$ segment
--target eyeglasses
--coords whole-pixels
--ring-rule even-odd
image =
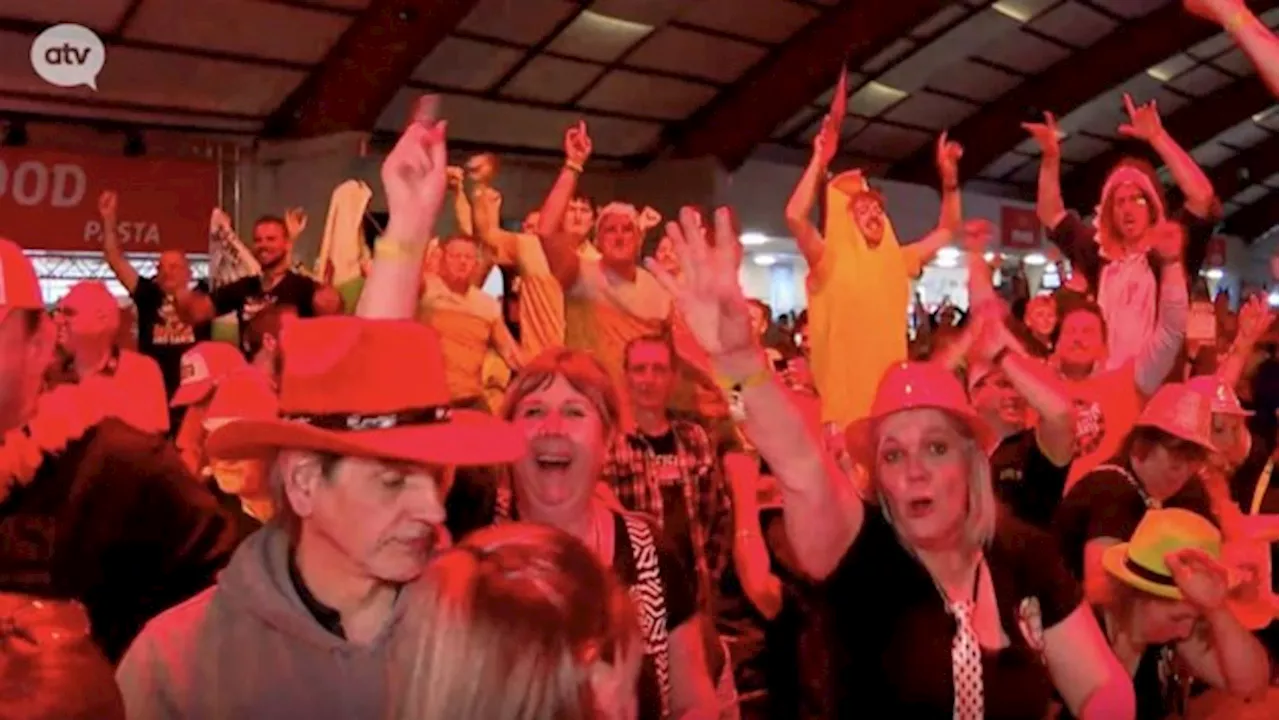
[[[81,605],[73,601],[62,601],[38,599],[30,599],[17,605],[12,611],[5,614],[0,610],[0,645],[12,642],[23,642],[33,646],[52,647],[70,645],[81,641],[90,635],[91,629],[87,613]]]

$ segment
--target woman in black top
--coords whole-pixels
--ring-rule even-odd
[[[596,492],[606,454],[606,441],[616,429],[619,415],[618,397],[606,370],[590,354],[553,348],[526,365],[509,386],[502,414],[524,431],[529,439],[529,453],[510,467],[510,484],[499,488],[494,515],[495,522],[518,519],[551,525],[578,537],[615,571],[631,593],[646,646],[638,691],[639,719],[718,716],[716,692],[707,670],[701,624],[696,616],[696,580],[648,517],[617,511]]]
[[[773,468],[782,489],[788,538],[808,574],[825,580],[835,610],[832,687],[837,717],[988,718],[1044,717],[1056,690],[1077,716],[1113,719],[1133,716],[1133,693],[1075,584],[1057,560],[1047,537],[997,514],[982,438],[986,434],[954,377],[938,366],[904,365],[891,368],[880,385],[869,421],[850,427],[854,454],[868,471],[877,506],[859,499],[849,478],[839,470],[784,388],[773,379],[754,340],[737,274],[737,236],[729,210],[721,208],[716,217],[716,247],[709,247],[687,209],[681,216],[683,228],[668,226],[684,262],[679,282],[651,266],[674,296],[692,333],[710,355],[752,442]]]

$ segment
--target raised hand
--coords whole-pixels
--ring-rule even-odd
[[[1050,112],[1043,113],[1044,123],[1022,123],[1021,127],[1025,130],[1035,139],[1041,150],[1043,156],[1047,158],[1057,158],[1061,156],[1060,134],[1055,116]]]
[[[638,219],[637,224],[642,234],[646,233],[651,229],[660,225],[662,221],[662,216],[657,210],[647,205],[640,213]]]
[[[706,233],[701,230],[697,210],[686,206],[680,211],[679,223],[669,222],[665,230],[672,241],[681,264],[680,278],[674,278],[652,258],[646,259],[646,266],[673,297],[685,320],[686,325],[699,345],[713,358],[755,350],[756,339],[751,328],[749,308],[738,279],[742,251],[731,213],[727,207],[718,208],[715,213],[714,246],[709,243]]]
[[[579,120],[576,124],[567,129],[564,138],[564,150],[567,161],[580,167],[586,163],[592,153],[592,142],[585,121]]]
[[[1237,12],[1245,10],[1243,0],[1183,0],[1184,8],[1190,13],[1208,21],[1222,25]]]
[[[839,148],[839,138],[837,132],[837,125],[832,117],[828,116],[823,119],[820,128],[814,139],[814,160],[824,168],[829,166]]]
[[[935,158],[943,188],[955,188],[959,183],[959,173],[958,164],[963,155],[963,147],[957,142],[949,141],[947,132],[943,131],[939,136],[936,145]]]
[[[1155,100],[1136,107],[1129,93],[1123,95],[1124,105],[1130,121],[1119,126],[1118,131],[1124,136],[1142,140],[1148,143],[1154,142],[1164,131]]]
[[[1275,319],[1275,314],[1271,312],[1265,297],[1258,295],[1253,295],[1242,304],[1238,316],[1238,342],[1247,343],[1251,347],[1257,343]]]
[[[417,117],[406,129],[384,161],[381,170],[381,176],[387,196],[389,219],[386,235],[401,243],[428,243],[446,191],[447,148],[446,143],[447,121],[426,117]]]
[[[461,189],[464,181],[464,168],[456,166],[447,166],[446,173],[447,184],[450,190],[456,191]]]
[[[221,207],[215,207],[212,211],[210,221],[210,234],[217,235],[232,232],[232,224],[229,216]]]
[[[1152,249],[1160,259],[1166,262],[1178,262],[1182,260],[1185,240],[1185,233],[1183,228],[1180,224],[1170,221],[1165,221],[1155,226],[1152,230]]]
[[[1226,599],[1228,592],[1228,572],[1224,566],[1210,555],[1199,549],[1188,548],[1165,555],[1165,560],[1175,583],[1183,595],[1184,600],[1201,611],[1209,611],[1221,608]]]
[[[98,210],[105,223],[113,225],[117,217],[118,201],[118,195],[113,191],[110,190],[102,192],[98,201]]]
[[[284,217],[286,228],[288,235],[291,239],[295,239],[301,236],[306,227],[308,218],[304,209],[300,207],[294,207],[287,210]]]

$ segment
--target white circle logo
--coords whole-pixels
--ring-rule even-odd
[[[81,25],[67,23],[49,27],[34,40],[30,53],[32,67],[39,76],[47,82],[58,87],[72,87],[84,85],[97,91],[96,80],[105,63],[105,48],[100,38],[91,30]]]

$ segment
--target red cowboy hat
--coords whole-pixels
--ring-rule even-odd
[[[284,448],[433,465],[486,465],[513,462],[525,452],[525,440],[511,424],[478,411],[451,409],[440,339],[432,329],[412,321],[330,317],[304,320],[286,318],[280,337],[282,364],[279,419],[237,419],[213,430],[206,441],[210,456],[232,459],[260,456],[264,452]]]
[[[1149,427],[1198,446],[1209,452],[1217,451],[1212,442],[1211,399],[1182,383],[1171,383],[1161,386],[1143,409],[1134,427]]]

